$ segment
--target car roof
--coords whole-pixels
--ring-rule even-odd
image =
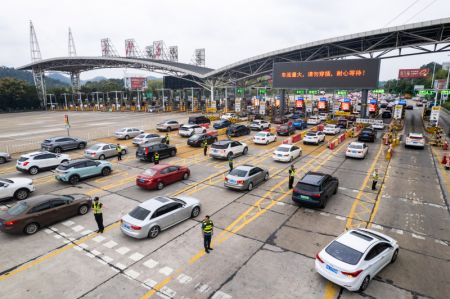
[[[164,205],[171,202],[175,202],[173,200],[167,197],[163,196],[159,196],[147,200],[138,205],[143,208],[144,208],[153,212],[154,211]]]
[[[213,144],[220,145],[227,145],[231,143],[232,142],[234,141],[232,140],[221,140],[216,142]]]
[[[109,143],[96,143],[92,145],[91,146],[91,147],[96,146],[97,146],[112,145]]]
[[[323,180],[324,180],[327,175],[327,174],[316,172],[309,172],[305,174],[305,176],[299,181],[302,183],[308,184],[311,185],[319,186]]]
[[[82,162],[88,161],[92,161],[93,160],[82,158],[78,158],[80,159],[73,159],[69,161],[66,162],[66,165],[71,165]]]
[[[256,167],[257,166],[247,165],[241,165],[236,167],[235,168],[235,169],[239,169],[241,170],[248,171]]]
[[[371,231],[364,230],[358,229],[352,229],[343,234],[336,239],[336,241],[347,246],[356,250],[363,253],[375,243],[381,241],[385,241],[389,242],[389,240]]]
[[[35,206],[41,203],[54,198],[56,197],[60,197],[62,195],[57,195],[48,194],[44,195],[39,195],[28,198],[23,201],[28,204],[30,207]]]
[[[32,157],[43,154],[47,153],[51,153],[50,152],[44,151],[35,151],[37,152],[33,152],[26,154],[20,156],[23,157]]]
[[[284,148],[288,148],[289,149],[293,147],[295,145],[289,144],[281,144],[276,148],[281,148],[279,147]]]
[[[348,145],[358,145],[362,146],[365,144],[362,142],[352,142]]]

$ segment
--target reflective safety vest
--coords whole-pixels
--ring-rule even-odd
[[[123,149],[119,146],[116,147],[118,148],[116,148],[118,153],[120,153],[122,150]]]
[[[296,173],[295,169],[289,169],[289,176],[291,177],[295,177]]]
[[[211,234],[213,229],[213,222],[211,220],[207,220],[202,222],[202,229],[203,233],[207,234]]]
[[[164,138],[166,138],[166,142],[170,141],[169,140],[169,135],[165,135],[167,136]]]
[[[159,161],[159,157],[160,158],[158,153],[156,151],[154,155],[154,160],[157,161]]]
[[[205,139],[202,143],[202,145],[203,147],[207,147],[207,142]]]
[[[92,207],[94,214],[102,214],[102,203],[98,202],[93,202]]]
[[[379,173],[373,172],[372,176],[373,180],[377,181],[379,177],[378,174]]]

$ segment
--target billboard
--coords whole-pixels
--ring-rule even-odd
[[[153,44],[153,59],[156,59],[161,60],[164,58],[163,47],[164,44],[162,40],[160,41],[154,41]]]
[[[124,84],[126,89],[137,90],[142,90],[147,88],[147,79],[144,77],[125,77],[124,80]]]
[[[358,88],[371,89],[377,87],[380,67],[380,59],[346,59],[344,60],[316,61],[304,62],[291,62],[275,63],[273,70],[273,88],[279,88]]]
[[[176,46],[172,46],[170,47],[169,48],[169,60],[171,61],[178,62],[178,47]]]
[[[324,101],[319,101],[318,104],[318,109],[322,109],[320,110],[325,109],[326,109],[326,102]]]
[[[398,77],[399,79],[416,78],[423,78],[427,77],[430,72],[430,69],[426,68],[422,68],[424,69],[399,69],[399,73]]]
[[[446,87],[446,80],[444,79],[437,79],[439,80],[434,80],[434,89],[445,89]]]

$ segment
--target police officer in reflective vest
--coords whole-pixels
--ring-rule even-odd
[[[122,149],[120,145],[121,144],[117,144],[116,148],[118,157],[118,161],[121,161],[122,159]]]
[[[99,202],[99,198],[95,196],[94,201],[92,204],[92,208],[94,213],[95,220],[97,224],[98,228],[97,232],[99,233],[103,233],[104,228],[103,221],[102,210],[103,204]]]
[[[204,139],[202,143],[202,144],[204,155],[205,156],[207,155],[207,151],[208,147],[207,139]]]
[[[160,157],[158,152],[155,152],[154,155],[154,165],[158,165],[159,163],[159,161]]]
[[[296,175],[296,171],[294,165],[292,164],[290,169],[289,170],[289,189],[292,189],[293,187],[294,179]]]
[[[165,138],[165,142],[168,146],[170,144],[169,135],[170,134],[166,133]]]
[[[376,168],[372,174],[372,180],[373,178],[372,185],[372,190],[376,190],[376,187],[379,176],[378,175],[378,168],[377,170]]]
[[[205,252],[209,254],[209,250],[213,250],[213,248],[211,248],[211,240],[213,233],[213,229],[214,225],[209,216],[207,214],[202,222],[202,227],[201,227],[204,240],[204,244]]]

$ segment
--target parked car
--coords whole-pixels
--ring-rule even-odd
[[[282,125],[277,126],[276,132],[278,133],[276,134],[282,136],[280,135],[288,136],[294,134],[295,134],[295,129],[292,125],[284,124]]]
[[[296,185],[293,191],[292,197],[293,201],[301,205],[324,208],[328,200],[332,195],[337,193],[339,182],[337,178],[332,176],[328,174],[317,172],[308,172]]]
[[[196,147],[201,147],[203,143],[204,140],[206,139],[208,145],[213,144],[213,143],[218,141],[218,137],[211,134],[206,133],[202,133],[200,134],[196,134],[188,138],[187,143],[188,145]]]
[[[255,120],[251,122],[249,126],[250,130],[260,130],[269,129],[271,126],[272,125],[268,122],[264,120]]]
[[[382,114],[382,118],[385,119],[390,118],[392,117],[392,113],[389,111],[383,111]]]
[[[227,120],[239,118],[238,117],[235,113],[226,113],[222,115],[221,118],[223,120]]]
[[[316,271],[322,276],[336,284],[341,286],[351,291],[363,291],[367,289],[371,279],[375,278],[380,271],[386,266],[395,262],[398,256],[399,246],[393,238],[374,230],[358,228],[348,230],[332,241],[316,255],[315,264]]]
[[[320,143],[325,141],[325,135],[323,132],[319,131],[310,131],[304,136],[303,140],[303,144],[314,144],[318,145]]]
[[[178,121],[174,120],[166,120],[156,125],[156,129],[159,131],[166,131],[170,132],[172,130],[179,129],[179,128],[181,125]]]
[[[229,157],[234,157],[239,155],[243,155],[247,154],[248,150],[248,148],[247,144],[239,142],[240,141],[227,140],[223,140],[214,143],[211,145],[210,156],[214,158],[221,159],[229,159]]]
[[[58,181],[65,182],[75,185],[81,180],[84,179],[101,175],[104,176],[110,175],[113,169],[111,162],[105,161],[94,161],[86,159],[77,159],[72,161],[60,164],[56,169],[55,173],[55,177]]]
[[[295,145],[286,144],[282,144],[273,152],[272,157],[275,161],[287,162],[291,162],[302,154],[302,148]]]
[[[127,140],[131,138],[133,138],[143,133],[144,133],[144,131],[136,128],[121,128],[114,133],[114,136],[118,139],[123,139]]]
[[[327,124],[324,128],[323,133],[327,135],[335,135],[340,133],[341,129],[341,128],[334,124]]]
[[[3,164],[12,160],[12,158],[10,154],[5,152],[0,152],[0,164]]]
[[[227,135],[229,136],[236,137],[250,134],[250,130],[247,126],[239,124],[234,124],[227,128]]]
[[[273,117],[272,123],[277,124],[282,124],[286,123],[289,119],[289,118],[285,116],[280,116],[278,115]]]
[[[41,148],[42,150],[56,153],[60,153],[63,151],[75,149],[83,149],[87,146],[87,141],[74,137],[53,137],[51,138],[45,139],[41,144]]]
[[[406,105],[405,109],[408,110],[413,110],[414,108],[414,106],[409,104],[410,105]]]
[[[183,196],[171,197],[166,197],[160,196],[145,201],[140,204],[129,213],[121,218],[121,231],[125,234],[131,237],[140,239],[145,238],[156,238],[161,231],[177,224],[187,219],[197,217],[200,213],[201,205],[199,200],[192,197]]]
[[[228,127],[233,124],[228,120],[224,119],[221,120],[213,124],[213,128],[216,129],[228,128]]]
[[[35,188],[31,179],[25,178],[0,178],[0,200],[8,199],[13,198],[17,200],[23,200],[27,198],[31,192],[35,191]]]
[[[49,152],[33,152],[22,156],[17,160],[16,165],[16,169],[22,172],[26,172],[32,175],[36,175],[38,173],[42,171],[54,169],[60,165],[60,164],[71,160],[70,156],[66,154],[57,154]]]
[[[83,156],[88,159],[92,159],[97,160],[95,159],[103,160],[107,158],[113,157],[118,155],[117,149],[117,145],[116,144],[104,143],[99,143],[93,145],[87,149],[85,151]],[[121,145],[121,154],[124,155],[128,153],[128,149],[125,145]]]
[[[303,130],[307,128],[307,124],[304,120],[300,119],[298,119],[293,122],[293,127],[298,130]]]
[[[184,166],[180,166],[165,164],[159,164],[145,170],[144,172],[137,176],[136,181],[136,185],[145,189],[156,189],[161,190],[166,186],[181,180],[185,180],[189,178],[190,174],[190,169]]]
[[[374,142],[376,138],[376,133],[374,129],[372,128],[363,128],[358,137],[358,141],[361,141]]]
[[[165,143],[166,139],[166,138],[158,134],[150,133],[144,133],[137,136],[133,139],[132,143],[139,146],[140,145],[148,143]]]
[[[209,124],[211,123],[210,119],[205,116],[193,116],[188,118],[188,124]]]
[[[351,142],[348,146],[345,155],[347,157],[353,158],[357,158],[364,159],[365,158],[368,152],[368,147],[365,143],[359,142]]]
[[[313,115],[311,116],[307,119],[307,124],[310,125],[317,125],[321,123],[321,121],[319,117],[320,116]]]
[[[200,126],[201,125],[193,124],[188,124],[180,127],[179,131],[179,135],[183,137],[189,137],[195,134],[206,133],[206,129],[205,128]]]
[[[243,190],[247,190],[252,191],[253,187],[260,183],[269,179],[269,174],[268,170],[258,167],[250,165],[240,165],[235,168],[230,172],[226,176],[224,180],[224,186],[233,189]]]
[[[41,195],[32,197],[19,202],[0,215],[0,230],[6,233],[23,233],[29,235],[35,234],[38,230],[47,226],[67,219],[77,215],[84,215],[88,213],[92,205],[92,201],[90,197],[84,194],[58,195],[50,194],[48,195]]]
[[[425,141],[424,137],[422,133],[409,133],[405,141],[405,147],[412,147],[424,149],[425,145]]]
[[[269,132],[258,132],[253,138],[253,142],[256,144],[266,144],[266,145],[277,140],[277,136]]]
[[[154,156],[155,152],[158,152],[160,159],[177,156],[176,155],[177,151],[176,147],[172,145],[162,144],[147,144],[149,145],[144,145],[139,147],[136,152],[136,157],[141,160],[144,161],[154,162]]]

